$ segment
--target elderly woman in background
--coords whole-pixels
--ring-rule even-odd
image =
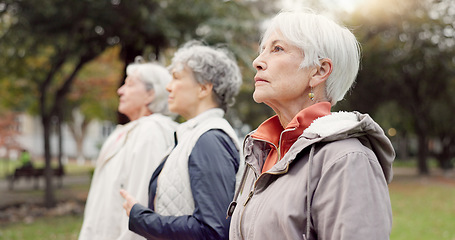
[[[174,145],[174,132],[177,124],[168,117],[162,114],[168,113],[167,102],[168,93],[165,87],[171,81],[171,76],[165,67],[153,63],[134,63],[127,66],[127,76],[123,85],[118,90],[118,95],[120,96],[118,110],[127,116],[131,121],[123,126],[118,126],[105,142],[100,152],[97,162],[86,204],[83,225],[79,236],[79,240],[92,239],[96,240],[131,239],[142,239],[144,238],[128,230],[128,219],[122,211],[123,198],[117,193],[122,187],[135,195],[140,203],[146,204],[148,200],[148,194],[147,189],[150,178],[158,165]]]
[[[368,115],[355,112],[345,112],[331,113],[331,107],[341,100],[354,82],[358,71],[360,54],[359,45],[354,35],[347,29],[326,18],[309,10],[301,11],[281,11],[271,22],[265,32],[261,43],[259,56],[252,63],[256,69],[254,99],[257,103],[265,103],[275,111],[276,115],[267,120],[245,138],[244,152],[247,169],[235,199],[227,214],[233,214],[230,229],[230,239],[255,239],[260,240],[275,239],[318,239],[355,240],[389,239],[392,223],[391,205],[387,185],[392,179],[391,165],[395,157],[393,147],[381,128]]]
[[[201,45],[196,42],[190,42],[176,52],[169,68],[173,78],[166,88],[170,93],[168,102],[170,111],[177,113],[187,120],[179,126],[176,132],[177,144],[170,154],[153,175],[150,184],[150,192],[148,208],[136,202],[134,198],[125,191],[120,191],[126,200],[124,207],[130,218],[130,229],[148,239],[228,239],[229,221],[225,217],[225,212],[234,194],[236,183],[236,176],[240,165],[237,136],[231,126],[223,117],[228,105],[232,104],[241,84],[241,75],[238,67],[225,51]]]

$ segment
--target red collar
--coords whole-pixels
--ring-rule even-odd
[[[284,156],[297,139],[310,124],[316,119],[330,114],[331,104],[328,102],[322,102],[313,105],[300,111],[290,122],[284,130],[280,122],[277,115],[270,118],[260,125],[252,137],[272,143],[276,147],[271,147],[268,155],[262,167],[262,173],[267,171]],[[279,143],[280,139],[281,135],[281,144]]]
[[[316,119],[330,114],[331,104],[328,102],[321,102],[315,104],[300,111],[291,121],[287,126],[286,130],[293,129],[292,131],[286,132],[286,139],[295,139],[302,134],[305,129]],[[252,134],[252,137],[270,142],[278,146],[281,133],[285,130],[281,124],[277,115],[275,115],[265,121],[259,126],[254,134]]]

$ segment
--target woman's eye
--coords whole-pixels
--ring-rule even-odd
[[[283,48],[279,46],[274,46],[272,51],[274,52],[283,51]]]

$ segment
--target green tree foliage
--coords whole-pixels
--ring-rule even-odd
[[[123,64],[119,58],[120,46],[117,45],[108,49],[95,59],[84,66],[77,76],[72,90],[68,95],[65,106],[63,115],[64,119],[68,126],[76,143],[77,154],[76,159],[84,159],[83,153],[84,153],[83,145],[88,128],[89,123],[94,119],[105,120],[116,122],[116,110],[118,105],[117,96],[117,89],[118,81],[123,75]]]
[[[50,135],[52,120],[55,116],[61,119],[64,100],[66,95],[69,91],[76,75],[83,65],[91,60],[103,51],[106,45],[106,40],[98,32],[94,31],[90,21],[84,18],[89,13],[83,1],[78,1],[71,7],[64,1],[6,1],[1,3],[3,7],[2,18],[11,18],[10,24],[2,37],[2,50],[8,55],[3,57],[7,67],[3,69],[0,75],[15,79],[20,79],[32,88],[31,94],[36,94],[38,109],[43,127],[44,154],[46,166],[46,179],[45,202],[49,208],[56,204],[53,192],[50,149]]]
[[[40,115],[44,131],[44,148],[46,168],[46,179],[45,202],[48,207],[56,205],[53,193],[49,136],[55,118],[59,124],[64,118],[65,104],[83,105],[79,100],[67,98],[76,79],[87,79],[92,78],[83,74],[78,75],[80,70],[109,47],[116,45],[120,46],[120,57],[125,66],[134,60],[137,55],[142,55],[151,60],[157,59],[169,49],[174,49],[187,40],[195,38],[204,40],[210,44],[223,43],[234,52],[245,73],[246,79],[251,79],[251,61],[255,51],[258,38],[258,20],[275,5],[269,0],[259,7],[252,1],[226,1],[200,0],[188,1],[170,0],[166,1],[152,0],[84,0],[76,1],[54,0],[0,0],[0,65],[0,81],[2,97],[1,104],[22,110],[33,109]],[[90,114],[91,110],[86,110],[85,114]]]
[[[448,115],[453,106],[454,97],[450,94],[450,90],[453,86],[455,67],[454,63],[455,32],[453,23],[455,19],[455,10],[451,1],[404,1],[388,0],[386,1],[376,1],[368,6],[362,7],[353,15],[350,24],[356,27],[355,31],[362,45],[363,54],[362,65],[355,88],[345,105],[358,110],[375,113],[382,107],[381,113],[385,113],[384,106],[394,106],[388,110],[389,116],[378,116],[379,120],[394,121],[396,129],[407,134],[416,134],[418,141],[418,167],[421,174],[429,174],[427,160],[429,153],[429,138],[439,138],[438,134],[442,134],[443,142],[450,143],[455,135],[454,126],[450,122]]]

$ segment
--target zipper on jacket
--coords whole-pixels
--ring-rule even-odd
[[[245,207],[250,200],[254,194],[254,190],[255,189],[251,190],[246,200],[243,205]]]
[[[279,143],[278,141],[278,146],[277,146],[273,143],[269,141],[252,137],[250,137],[254,140],[264,142],[269,144],[275,148],[277,152],[277,158],[275,162],[275,164],[279,162],[281,159],[281,147],[282,137],[285,132],[288,132],[296,130],[296,128],[291,128],[293,129],[287,129],[283,130],[280,134]]]
[[[267,143],[274,147],[276,149],[277,153],[277,159],[275,163],[275,164],[279,162],[281,159],[281,142],[283,134],[283,133],[293,131],[297,129],[295,128],[291,128],[293,129],[285,129],[285,130],[281,132],[280,137],[278,144],[279,144],[278,147],[273,143],[269,141],[252,137],[250,137],[254,140]],[[287,164],[287,166],[285,170],[277,173],[268,173],[266,172],[262,173],[262,168],[259,175],[256,179],[254,185],[254,189],[256,186],[256,184],[263,174],[267,174],[276,175],[280,174],[285,173],[288,171],[289,164]]]
[[[245,201],[243,205],[243,208],[239,217],[240,217],[239,222],[239,226],[238,224],[240,236],[242,240],[244,239],[242,229],[242,223],[245,211],[246,205],[250,200],[254,194],[255,185],[254,187],[253,185],[253,189],[251,189],[246,200]],[[257,179],[257,175],[251,165],[247,163],[245,167],[249,167],[253,169],[253,174],[254,174],[256,179],[255,182],[258,178]],[[243,190],[243,185],[242,188]]]
[[[254,180],[253,188],[250,192],[243,205],[244,206],[241,213],[240,217],[239,226],[239,230],[241,238],[242,239],[244,239],[242,229],[242,222],[244,215],[246,207],[246,206],[253,196],[254,194],[254,190],[256,189],[256,185],[258,181],[261,177],[262,175],[267,174],[275,175],[285,173],[287,172],[289,168],[289,164],[287,164],[287,166],[285,170],[278,173],[262,173],[261,169],[259,177],[255,172],[253,167],[253,173],[257,176],[255,182]],[[266,140],[260,139],[259,139],[252,137],[251,138],[257,141],[259,141],[267,143],[274,147],[278,152],[277,156],[279,157],[275,163],[275,164],[279,161],[281,160],[281,151],[280,153],[281,140],[283,133],[286,132],[295,130],[295,128],[291,129],[284,130],[280,135],[279,144],[278,148],[275,144],[274,144]],[[245,143],[245,141],[248,136],[246,136],[244,141]],[[249,166],[251,167],[250,164],[246,164],[249,165],[245,167]]]
[[[293,129],[286,129],[281,132],[279,140],[278,149],[277,147],[278,154],[278,158],[276,163],[281,160],[281,147],[282,137],[285,132],[288,132],[296,130],[296,128],[291,128]]]

